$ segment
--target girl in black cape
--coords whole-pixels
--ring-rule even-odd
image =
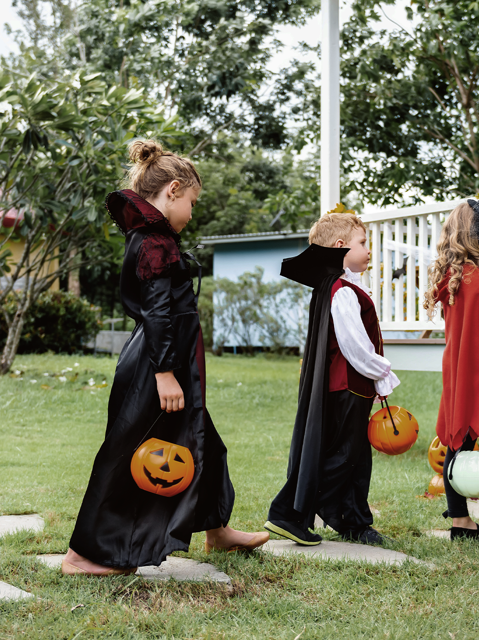
[[[201,180],[192,162],[163,149],[156,141],[133,142],[129,152],[133,165],[129,175],[131,189],[110,193],[105,204],[111,216],[126,236],[125,254],[120,287],[123,306],[136,325],[119,358],[109,402],[106,437],[96,457],[89,483],[62,568],[65,574],[113,575],[132,572],[142,565],[159,565],[174,550],[188,551],[192,532],[206,531],[206,549],[251,550],[265,543],[270,534],[237,532],[228,526],[234,500],[234,491],[229,477],[225,447],[212,422],[205,405],[205,368],[204,349],[189,264],[192,254],[179,252],[180,232],[191,218],[191,211],[201,190]],[[195,467],[192,483],[175,497],[167,497],[139,489],[130,472],[131,457],[141,442],[153,437],[188,447],[192,454]]]

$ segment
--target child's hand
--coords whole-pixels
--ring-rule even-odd
[[[173,371],[155,374],[157,384],[157,388],[161,405],[161,409],[167,411],[167,413],[184,410],[184,395],[181,387],[175,377]]]
[[[375,403],[384,402],[387,398],[389,396],[381,396],[377,395],[375,398],[373,403]]]

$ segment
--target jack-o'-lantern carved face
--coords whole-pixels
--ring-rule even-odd
[[[170,497],[182,492],[190,485],[194,475],[194,462],[189,448],[157,439],[151,438],[141,445],[133,455],[131,463],[131,473],[137,485],[142,489],[166,497]]]
[[[443,472],[443,469],[445,458],[447,451],[447,446],[442,445],[438,437],[436,436],[431,443],[428,450],[428,460],[431,466],[435,472],[439,474]]]

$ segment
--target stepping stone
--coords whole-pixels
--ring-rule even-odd
[[[432,530],[426,531],[426,535],[430,537],[434,537],[446,539],[450,539],[450,531],[446,530],[434,529]]]
[[[324,527],[324,522],[320,517],[320,516],[316,514],[315,516],[314,523],[314,528],[316,529],[320,529]]]
[[[7,534],[15,533],[21,531],[42,531],[44,527],[44,521],[42,517],[37,514],[31,514],[27,515],[12,515],[0,516],[0,537]]]
[[[143,578],[151,580],[167,580],[170,578],[180,581],[207,581],[209,580],[226,584],[231,587],[231,580],[228,575],[220,571],[214,566],[207,563],[203,563],[190,559],[169,556],[166,561],[158,567],[153,566],[141,567],[138,570],[137,575],[141,575]]]
[[[479,519],[479,501],[471,500],[467,500],[467,504],[469,513],[472,518],[474,518]]]
[[[11,585],[7,583],[0,581],[0,600],[11,600],[9,601],[17,600],[33,598],[36,597],[32,594]]]
[[[203,563],[190,559],[169,556],[159,567],[153,566],[140,567],[136,574],[147,580],[167,580],[170,578],[180,581],[210,581],[219,582],[231,586],[231,580],[228,575],[220,571],[214,566],[207,563]],[[37,560],[52,568],[60,568],[64,554],[46,554],[37,556]]]
[[[45,554],[36,556],[36,560],[41,562],[51,568],[60,568],[62,563],[63,558],[65,557],[64,554]]]
[[[325,541],[318,545],[314,546],[302,546],[288,540],[269,540],[261,549],[271,552],[276,556],[280,556],[288,554],[302,554],[311,557],[330,559],[337,559],[359,561],[366,562],[374,564],[379,563],[386,563],[392,565],[400,565],[407,561],[410,561],[417,564],[428,564],[406,554],[375,546],[371,546],[345,542]]]

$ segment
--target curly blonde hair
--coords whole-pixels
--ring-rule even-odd
[[[351,239],[355,231],[362,230],[367,231],[364,223],[356,215],[349,213],[338,213],[334,212],[319,218],[313,225],[309,233],[309,244],[316,244],[327,247],[333,247],[338,239],[342,239],[347,244]]]
[[[451,276],[448,284],[449,298],[449,305],[454,305],[455,295],[458,291],[462,280],[464,264],[470,264],[476,267],[479,263],[479,240],[472,231],[474,224],[474,211],[467,203],[462,203],[453,210],[443,226],[437,247],[438,257],[430,266],[428,270],[429,280],[429,288],[425,295],[424,306],[430,319],[435,315],[435,308],[438,285],[450,269]]]

